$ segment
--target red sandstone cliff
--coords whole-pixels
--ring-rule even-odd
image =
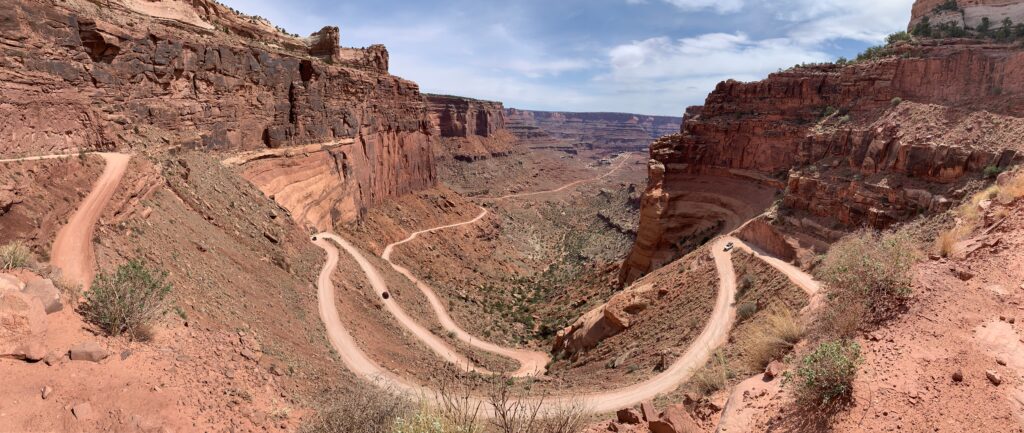
[[[443,95],[426,95],[430,111],[430,117],[433,133],[441,138],[439,145],[439,155],[465,161],[469,161],[507,155],[512,152],[516,139],[506,128],[505,111],[502,102],[485,101],[462,97]]]
[[[264,19],[240,15],[210,0],[144,0],[38,1],[10,0],[0,10],[0,116],[9,120],[0,124],[0,155],[9,156],[111,148],[162,149],[180,146],[229,151],[256,150],[326,142],[325,150],[300,158],[269,158],[243,169],[269,195],[277,195],[299,220],[321,228],[356,218],[361,210],[389,197],[429,187],[435,183],[429,119],[417,84],[387,74],[388,54],[381,45],[359,50],[338,47],[339,29],[327,28],[305,39],[279,32]],[[268,183],[272,172],[291,172],[288,183]]]
[[[749,83],[729,81],[717,85],[702,110],[689,110],[682,133],[661,139],[651,146],[650,182],[643,200],[638,239],[622,270],[621,279],[626,283],[693,249],[698,244],[766,210],[779,193],[779,220],[792,235],[817,246],[861,225],[880,228],[918,214],[946,209],[966,181],[977,177],[986,166],[1004,167],[1020,160],[1024,146],[1018,134],[1024,130],[1019,101],[1024,92],[1024,53],[1009,46],[980,43],[930,41],[895,48],[895,57],[851,65],[802,68],[770,75],[766,80]]]
[[[681,119],[676,117],[650,116],[620,113],[587,113],[549,112],[508,109],[507,113],[509,128],[522,139],[532,143],[532,147],[580,148],[613,151],[639,151],[646,150],[651,140],[669,134],[678,132]]]
[[[987,17],[995,28],[1000,26],[1004,19],[1009,18],[1015,23],[1024,22],[1024,5],[1017,0],[957,0],[955,9],[945,0],[916,0],[912,9],[912,16],[909,29],[913,29],[920,21],[926,17],[934,24],[945,23],[954,23],[961,27],[974,27],[981,23],[983,18]]]

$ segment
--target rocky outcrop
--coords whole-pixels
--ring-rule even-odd
[[[552,349],[555,354],[563,353],[570,356],[589,350],[605,339],[618,334],[630,327],[631,323],[631,318],[647,309],[657,292],[652,284],[644,284],[616,294],[607,303],[597,307],[580,317],[577,321],[557,333]]]
[[[506,128],[504,108],[502,102],[485,101],[462,97],[442,95],[428,95],[426,97],[429,106],[432,129],[435,135],[441,137],[438,155],[449,156],[460,161],[471,161],[510,154],[515,146],[516,139]]]
[[[760,200],[735,186],[717,187],[713,196],[679,198],[693,195],[695,179],[726,178],[748,188],[760,188],[763,197],[781,193],[780,221],[818,241],[831,241],[851,229],[864,226],[882,228],[924,212],[936,212],[948,208],[964,182],[979,175],[988,166],[1005,167],[1020,160],[1024,145],[1013,134],[1021,129],[1019,97],[1024,93],[1024,78],[1008,71],[1024,66],[1024,53],[1006,46],[972,42],[935,41],[894,47],[895,57],[842,67],[831,65],[795,69],[771,75],[767,80],[749,83],[724,81],[710,94],[703,109],[689,109],[682,133],[664,138],[652,145],[648,188],[643,200],[637,241],[623,268],[620,280],[628,282],[767,209],[773,200]],[[745,204],[747,212],[733,212],[734,220],[700,209],[737,200]],[[686,201],[686,206],[671,207],[672,200]],[[721,221],[716,228],[710,221]]]
[[[611,151],[644,151],[651,141],[661,136],[678,132],[681,119],[675,117],[653,116],[619,113],[587,113],[549,112],[508,109],[506,112],[510,128],[521,139],[536,141],[538,145],[545,144],[549,147],[559,144],[579,149],[593,149]]]
[[[49,297],[50,293],[43,293],[37,288],[30,288],[21,277],[10,274],[0,274],[0,358],[11,358],[32,361],[38,361],[46,355],[45,336],[47,329],[47,307],[52,301]],[[32,280],[41,279],[34,275]],[[44,279],[51,287],[52,282]]]
[[[1015,23],[1024,22],[1024,3],[1019,0],[957,0],[953,2],[946,0],[916,0],[912,9],[912,17],[909,29],[913,29],[921,20],[928,18],[932,24],[951,23],[963,27],[973,28],[981,24],[983,18],[988,18],[994,28],[1000,26],[1004,19],[1009,18]]]
[[[388,52],[381,45],[363,49],[339,48],[337,28],[327,28],[306,39],[283,34],[261,18],[239,15],[214,2],[117,0],[100,2],[14,1],[0,9],[0,92],[5,96],[0,115],[11,121],[0,124],[0,155],[13,156],[128,147],[164,148],[183,147],[235,152],[352,140],[352,145],[336,148],[334,156],[350,172],[341,183],[322,185],[321,189],[293,186],[315,200],[334,190],[348,191],[343,197],[333,196],[331,205],[316,204],[336,211],[332,222],[343,221],[386,198],[432,186],[435,182],[429,120],[425,103],[416,84],[387,74]],[[276,162],[283,171],[303,163],[281,158]]]

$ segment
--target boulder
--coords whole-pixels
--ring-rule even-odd
[[[82,361],[100,362],[110,356],[110,352],[105,349],[94,341],[87,341],[72,347],[69,352],[71,360]]]
[[[652,433],[699,433],[704,431],[695,421],[682,405],[673,405],[666,408],[665,412],[661,414],[660,418],[649,423],[649,428]]]
[[[63,310],[63,305],[60,299],[60,292],[50,279],[36,279],[28,282],[23,290],[24,293],[38,300],[43,305],[45,313],[50,314]]]
[[[648,400],[649,401],[643,401],[640,406],[640,410],[644,421],[653,421],[658,419],[658,413],[655,407],[652,402]]]
[[[30,359],[37,360],[46,354],[44,348],[42,355],[38,355],[47,328],[46,314],[41,303],[25,294],[18,291],[0,291],[0,357],[11,357],[19,359]]]
[[[632,408],[620,409],[616,414],[618,422],[624,424],[640,424],[642,420],[641,418],[642,416],[636,409]]]

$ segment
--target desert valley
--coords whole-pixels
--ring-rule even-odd
[[[387,47],[346,48],[344,27],[327,27],[304,37],[213,0],[0,0],[0,237],[0,432],[694,433],[699,432],[1024,432],[1024,169],[1024,0],[915,0],[908,24],[854,58],[796,65],[753,81],[722,80],[699,106],[679,106],[678,116],[521,109],[502,102],[422,92],[416,76],[393,76]]]

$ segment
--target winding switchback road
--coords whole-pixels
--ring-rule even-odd
[[[765,254],[729,234],[715,239],[710,246],[719,277],[719,290],[711,316],[702,331],[681,356],[664,371],[645,381],[613,390],[584,394],[570,394],[544,399],[545,404],[554,407],[580,406],[593,413],[605,413],[634,405],[672,391],[691,377],[693,373],[704,366],[718,347],[725,343],[734,324],[736,314],[733,302],[736,291],[736,278],[730,253],[724,250],[729,242],[750,252],[784,274],[812,296],[818,292],[818,283],[794,266]],[[332,344],[352,371],[374,381],[383,381],[387,386],[421,395],[431,395],[430,389],[410,382],[384,370],[366,356],[347,332],[337,315],[334,290],[330,277],[337,265],[338,251],[327,239],[335,241],[356,259],[379,295],[387,292],[387,288],[376,269],[348,242],[336,235],[327,233],[314,236],[314,242],[328,253],[328,259],[318,280],[320,311]],[[426,296],[445,329],[456,334],[459,339],[481,349],[517,360],[522,366],[512,375],[529,376],[543,371],[535,368],[544,358],[545,364],[550,357],[543,353],[501,347],[474,338],[455,324],[443,304],[432,289],[413,275],[408,269],[394,263],[390,259],[395,247],[411,241],[421,235],[475,223],[487,216],[487,209],[483,209],[481,213],[471,220],[415,232],[405,239],[387,246],[382,256],[391,266],[414,282]],[[488,199],[497,200],[531,196],[560,191],[586,181],[604,178],[610,173],[583,181],[577,181],[556,190],[514,194]],[[418,333],[408,326],[418,327],[424,332],[430,333],[410,319],[399,319],[399,323],[422,340],[429,337]],[[470,366],[464,357],[452,354],[441,356],[460,366]],[[613,171],[622,166],[622,161]]]

